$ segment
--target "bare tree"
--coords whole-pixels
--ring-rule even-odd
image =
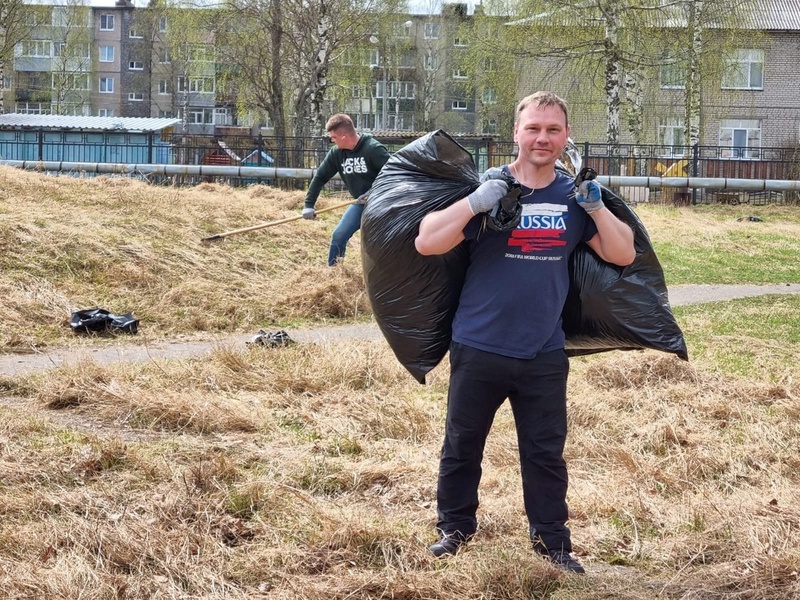
[[[0,113],[5,112],[4,97],[2,90],[4,90],[5,72],[6,62],[12,58],[15,46],[28,35],[29,28],[25,19],[26,9],[23,0],[0,0]]]

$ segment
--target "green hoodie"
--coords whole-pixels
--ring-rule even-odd
[[[363,134],[353,150],[342,150],[335,146],[330,150],[316,171],[312,179],[304,201],[304,208],[313,208],[324,185],[338,172],[345,185],[353,198],[357,198],[369,190],[378,174],[390,156],[386,147],[370,135]]]

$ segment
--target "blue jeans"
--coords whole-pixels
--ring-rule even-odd
[[[351,237],[359,230],[361,223],[361,218],[364,206],[360,204],[351,204],[345,211],[333,232],[330,245],[328,260],[328,266],[334,266],[345,254],[347,244]]]

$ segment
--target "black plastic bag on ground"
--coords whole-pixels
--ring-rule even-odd
[[[444,208],[475,190],[481,182],[471,154],[442,130],[421,137],[395,153],[386,164],[375,181],[362,217],[362,262],[367,291],[377,323],[399,361],[420,383],[424,383],[426,374],[441,362],[449,347],[452,323],[469,261],[466,245],[462,244],[442,256],[421,256],[413,244],[422,218],[430,212]],[[564,313],[564,327],[567,337],[567,351],[572,356],[618,349],[624,350],[649,348],[674,353],[685,359],[687,354],[682,332],[675,321],[668,303],[663,273],[642,224],[627,204],[604,187],[603,198],[610,210],[634,229],[637,257],[632,265],[622,268],[602,262],[587,246],[575,251],[571,261],[571,287]]]
[[[104,309],[98,308],[75,311],[71,316],[70,325],[75,333],[106,332],[118,332],[136,334],[138,330],[139,319],[134,318],[132,313],[127,313],[123,315],[115,315]]]

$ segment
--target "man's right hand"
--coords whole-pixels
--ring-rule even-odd
[[[306,207],[307,208],[303,208],[302,213],[301,212],[303,218],[312,220],[316,218],[316,212],[314,208],[310,208]]]
[[[504,180],[498,179],[488,179],[467,197],[470,209],[474,215],[492,210],[499,200],[505,196],[509,190],[508,185]]]

